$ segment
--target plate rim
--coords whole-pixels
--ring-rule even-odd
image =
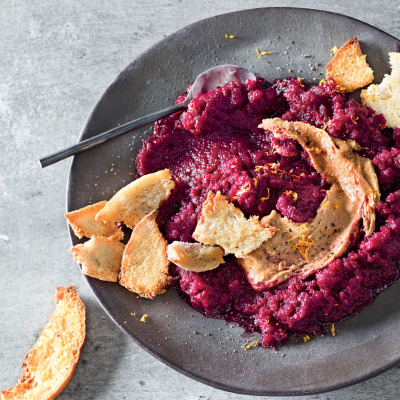
[[[368,373],[338,384],[325,385],[317,390],[306,390],[296,389],[289,391],[255,391],[233,388],[226,384],[216,382],[199,374],[185,370],[176,365],[166,357],[162,356],[148,347],[144,341],[140,338],[131,334],[122,323],[118,321],[107,308],[100,295],[100,291],[90,283],[95,279],[84,275],[87,282],[101,306],[114,323],[130,338],[143,349],[157,359],[174,370],[190,378],[214,388],[228,392],[239,394],[257,396],[301,396],[312,395],[330,392],[351,386],[365,381],[375,377],[391,369],[400,363],[400,353],[397,360],[391,362],[383,367],[375,369]],[[171,38],[206,22],[218,18],[222,18],[243,13],[260,11],[265,12],[272,9],[290,12],[306,11],[316,14],[326,14],[356,22],[381,33],[394,40],[400,45],[400,39],[383,30],[368,23],[348,15],[326,10],[317,9],[313,9],[305,7],[256,7],[219,14],[196,21],[177,30],[159,40],[143,51],[137,56],[124,68],[117,75],[106,88],[102,94],[92,107],[90,112],[85,121],[79,134],[78,141],[88,138],[98,133],[90,134],[88,131],[90,123],[96,110],[100,104],[121,78],[128,74],[135,63],[139,62],[150,53],[162,46],[164,42],[168,42]],[[69,206],[72,198],[72,189],[73,185],[72,178],[73,172],[77,165],[76,157],[74,157],[70,166],[67,182],[66,199],[66,212],[71,211]],[[71,241],[74,245],[77,240],[71,228],[68,228]],[[392,284],[399,284],[400,279]]]

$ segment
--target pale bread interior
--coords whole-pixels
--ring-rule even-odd
[[[389,54],[392,70],[390,75],[385,75],[381,83],[377,85],[371,85],[361,93],[361,99],[363,104],[374,109],[376,113],[384,115],[387,125],[393,128],[400,127],[400,53],[391,52]]]
[[[242,257],[259,247],[266,240],[274,235],[276,229],[260,222],[258,217],[252,216],[247,220],[241,210],[237,208],[231,203],[219,192],[215,195],[211,190],[202,206],[202,211],[195,230],[193,234],[193,238],[202,243],[209,245],[217,245],[223,248],[226,254],[230,253],[238,257]]]

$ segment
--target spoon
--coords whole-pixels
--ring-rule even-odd
[[[255,74],[249,70],[243,67],[235,65],[221,65],[209,69],[199,75],[193,84],[185,100],[178,104],[166,108],[131,121],[102,133],[59,151],[44,157],[39,160],[42,168],[46,167],[66,158],[84,151],[111,139],[119,136],[130,131],[144,126],[186,108],[191,100],[199,93],[204,93],[208,91],[224,85],[233,81],[245,83],[249,79],[256,80]]]

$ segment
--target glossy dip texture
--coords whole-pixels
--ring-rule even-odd
[[[214,270],[203,273],[188,272],[172,264],[171,271],[176,278],[176,288],[190,305],[207,316],[236,322],[247,330],[261,332],[264,346],[274,347],[280,345],[290,336],[322,333],[327,325],[338,322],[360,311],[371,303],[377,294],[398,278],[400,266],[400,138],[400,130],[385,128],[385,119],[345,95],[331,82],[311,87],[295,78],[275,81],[272,85],[261,79],[244,84],[232,83],[199,96],[190,103],[187,111],[175,114],[158,122],[151,137],[144,142],[136,160],[138,177],[168,167],[177,185],[169,198],[161,207],[157,221],[164,236],[169,241],[193,241],[192,236],[204,201],[209,191],[220,192],[244,212],[245,216],[265,216],[275,209],[283,216],[295,222],[303,223],[314,217],[330,186],[321,174],[314,169],[307,153],[295,142],[288,140],[277,140],[258,126],[264,118],[277,117],[291,121],[302,121],[325,129],[330,135],[344,140],[352,138],[360,147],[359,154],[372,160],[379,180],[381,200],[377,207],[377,221],[375,233],[365,239],[362,227],[355,243],[344,256],[305,280],[294,277],[271,289],[256,291],[250,286],[233,256],[225,257],[226,263]]]

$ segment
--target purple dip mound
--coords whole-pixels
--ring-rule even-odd
[[[361,148],[358,153],[373,160],[382,196],[377,208],[377,221],[375,233],[366,238],[361,229],[359,239],[346,254],[315,274],[304,280],[294,277],[271,289],[256,291],[250,286],[233,256],[226,257],[226,263],[214,270],[202,273],[188,272],[172,264],[171,272],[176,278],[176,288],[184,299],[194,308],[206,316],[235,322],[249,331],[262,332],[262,346],[275,347],[283,343],[290,336],[322,333],[326,325],[339,322],[359,312],[373,301],[377,294],[398,279],[400,270],[400,136],[400,130],[385,128],[384,117],[363,106],[340,91],[333,81],[320,86],[309,86],[294,78],[276,81],[271,85],[264,80],[249,81],[245,84],[233,83],[198,96],[191,102],[187,111],[175,114],[158,122],[152,136],[144,142],[136,160],[138,177],[169,167],[177,187],[160,209],[158,223],[165,238],[170,242],[176,240],[190,242],[204,201],[209,191],[219,191],[248,217],[252,215],[265,216],[275,209],[294,222],[305,222],[314,217],[330,186],[313,167],[308,155],[298,144],[288,140],[279,142],[257,127],[264,118],[277,117],[291,121],[301,121],[320,127],[325,126],[328,133],[337,138],[354,140]]]

